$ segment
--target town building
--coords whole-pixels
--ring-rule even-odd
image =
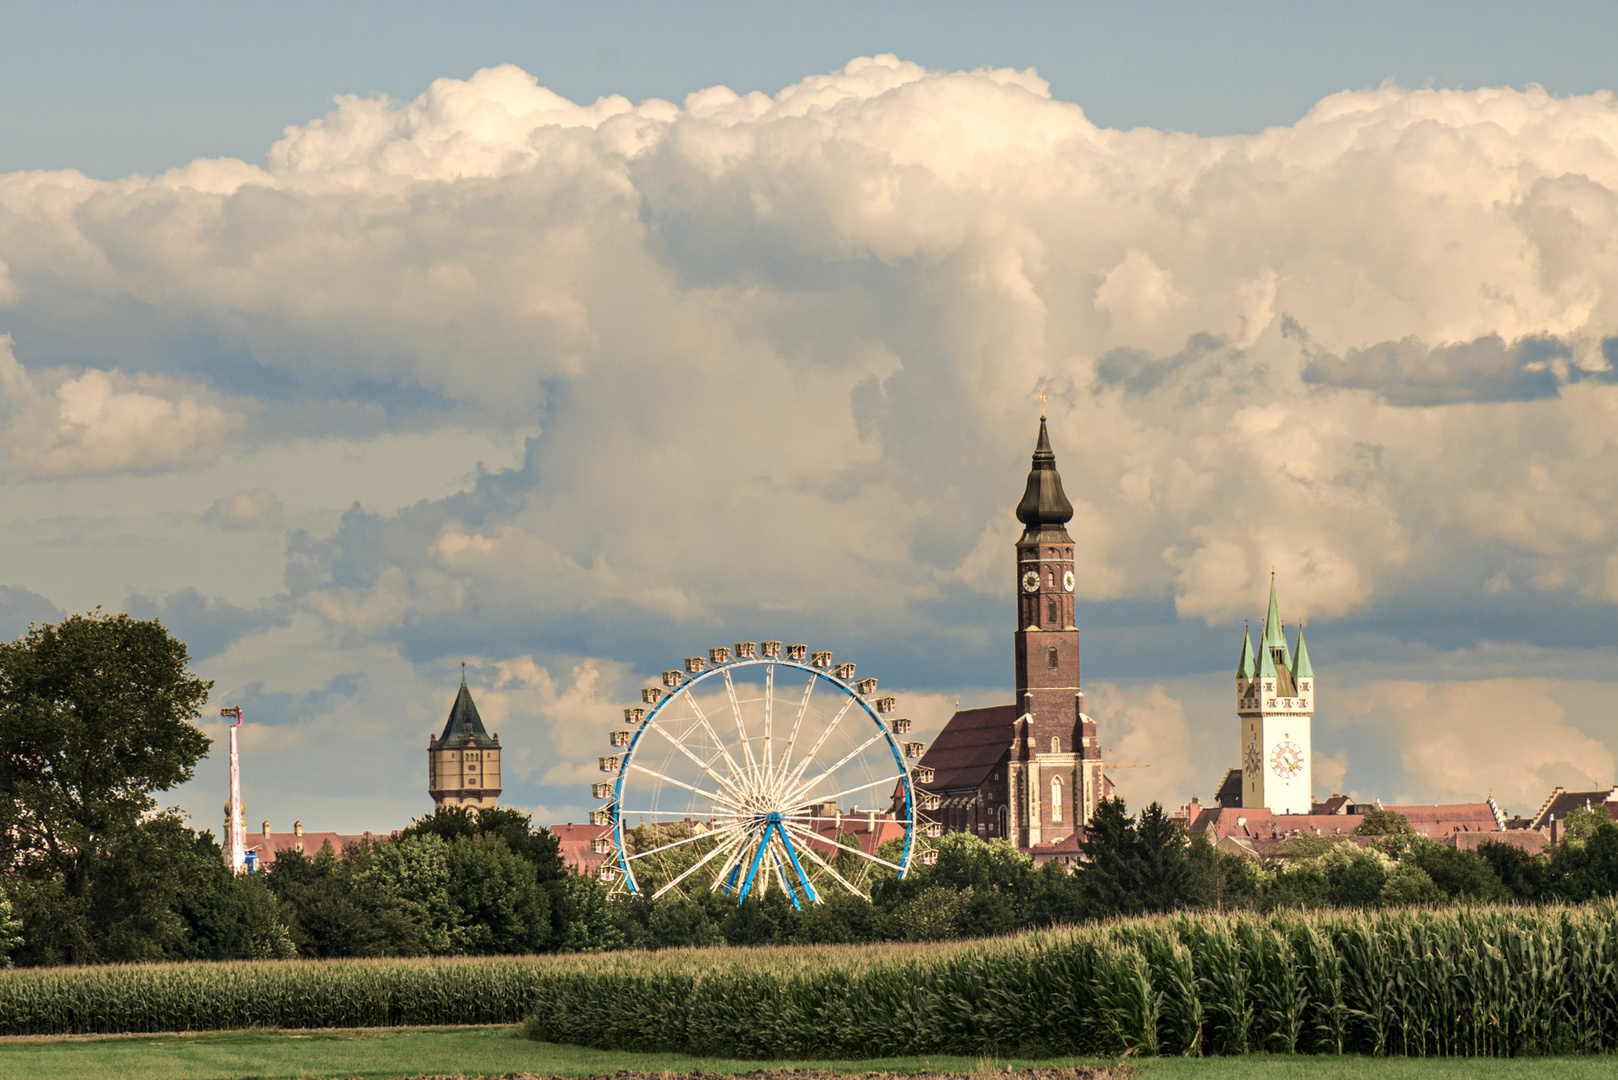
[[[248,853],[252,856],[253,868],[260,872],[267,871],[281,853],[292,852],[312,858],[328,844],[335,855],[341,855],[345,847],[363,842],[393,839],[395,833],[377,834],[368,830],[358,834],[347,834],[325,831],[306,832],[302,820],[295,821],[291,832],[274,832],[270,820],[262,822],[262,835],[255,844],[250,833]]]
[[[1315,706],[1314,676],[1301,626],[1298,631],[1296,656],[1291,655],[1279,615],[1275,579],[1272,572],[1268,611],[1257,655],[1245,628],[1236,674],[1237,713],[1240,727],[1241,807],[1264,808],[1276,814],[1308,814],[1313,806],[1311,725]],[[1216,803],[1229,798],[1228,785],[1222,785]]]
[[[1618,821],[1618,786],[1590,791],[1569,792],[1560,786],[1555,786],[1538,811],[1527,823],[1527,828],[1548,833],[1561,831],[1557,827],[1571,811],[1605,809],[1614,819]]]
[[[1094,720],[1083,712],[1078,629],[1076,623],[1074,542],[1066,530],[1074,510],[1063,490],[1042,410],[1032,464],[1016,514],[1024,529],[1015,546],[1014,702],[1007,704],[956,711],[928,748],[918,764],[918,788],[929,817],[950,832],[968,832],[986,839],[1006,838],[1038,858],[1073,842],[1111,785],[1104,775]]]
[[[475,811],[496,806],[501,790],[500,745],[497,732],[492,735],[486,731],[466,683],[463,664],[463,678],[442,734],[430,737],[428,752],[429,762],[429,792],[436,807],[464,807]]]

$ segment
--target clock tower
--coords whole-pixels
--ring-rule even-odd
[[[1017,617],[1015,636],[1016,695],[1012,753],[1007,776],[1015,839],[1022,847],[1061,840],[1087,824],[1100,797],[1102,767],[1094,722],[1082,712],[1079,635],[1075,620],[1074,544],[1065,527],[1074,510],[1064,493],[1042,410],[1038,438],[1024,494],[1015,512],[1025,528],[1016,545]]]
[[[1261,641],[1256,655],[1246,629],[1236,675],[1237,706],[1242,748],[1242,807],[1269,809],[1273,814],[1308,814],[1312,807],[1311,726],[1315,700],[1314,677],[1301,627],[1298,632],[1296,656],[1291,655],[1279,617],[1275,581],[1272,573],[1269,607]]]

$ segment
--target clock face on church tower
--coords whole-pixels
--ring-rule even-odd
[[[1064,573],[1063,580],[1063,586],[1066,592],[1073,592],[1075,587],[1075,579],[1073,571],[1069,570]]]
[[[1280,778],[1289,780],[1301,773],[1303,766],[1302,749],[1290,740],[1283,740],[1274,747],[1271,756],[1271,768]]]
[[[1039,573],[1034,570],[1029,570],[1022,576],[1022,586],[1025,591],[1031,593],[1037,591],[1039,587],[1040,581]]]

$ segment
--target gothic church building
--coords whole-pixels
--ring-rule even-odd
[[[1032,466],[1016,515],[1025,528],[1015,547],[1017,619],[1014,635],[1015,701],[1010,704],[957,711],[930,745],[919,764],[932,778],[917,785],[921,792],[939,797],[939,808],[930,815],[948,831],[973,833],[986,840],[1004,838],[1035,854],[1068,847],[1112,785],[1104,775],[1094,720],[1083,713],[1079,637],[1075,608],[1074,543],[1066,529],[1074,508],[1064,494],[1042,411]]]

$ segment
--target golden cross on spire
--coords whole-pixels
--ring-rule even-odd
[[[1050,398],[1045,389],[1041,388],[1036,396],[1041,405],[1040,417],[1042,420],[1046,418],[1045,415],[1044,403]]]

